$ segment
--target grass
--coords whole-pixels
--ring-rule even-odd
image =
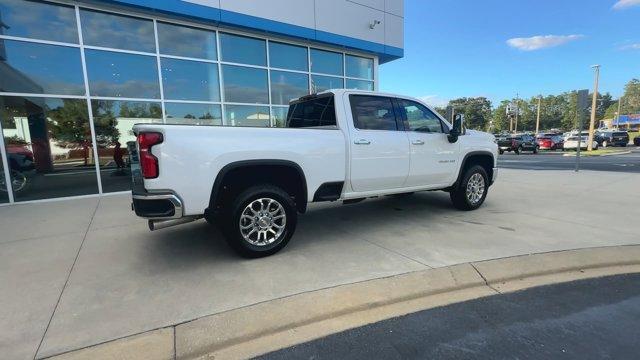
[[[628,151],[628,149],[620,147],[616,148],[609,148],[603,149],[601,148],[597,150],[593,150],[590,152],[585,150],[581,150],[580,155],[583,156],[598,156],[610,154],[614,153],[618,153]],[[566,151],[565,156],[576,156],[577,151],[570,151],[572,152],[567,152]]]
[[[629,132],[630,142],[633,143],[633,139],[637,137],[640,137],[640,132]]]

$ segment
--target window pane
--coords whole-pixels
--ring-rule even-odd
[[[0,0],[0,23],[4,24],[0,28],[0,33],[5,35],[71,43],[78,43],[77,25],[75,15],[75,11],[74,7],[48,3],[44,3],[32,1],[16,0]]]
[[[15,199],[19,201],[91,194],[98,192],[87,106],[86,99],[37,98],[2,96],[0,100],[0,115],[3,125],[10,122],[13,126],[3,127],[3,135],[8,157],[9,165],[12,170],[14,187],[13,191]]]
[[[308,71],[308,63],[307,48],[305,47],[291,45],[274,42],[269,42],[270,67],[289,69],[304,71]]]
[[[411,101],[399,99],[400,111],[404,112],[404,118],[406,118],[405,124],[405,128],[414,131],[433,133],[441,133],[443,132],[440,119],[427,108],[418,103]]]
[[[366,58],[355,56],[350,55],[346,55],[346,76],[350,77],[354,77],[368,79],[373,79],[373,59]]]
[[[157,27],[160,53],[170,55],[198,58],[213,60],[217,60],[216,47],[216,37],[215,32],[177,25],[158,22]]]
[[[290,106],[288,114],[286,127],[293,128],[322,127],[336,127],[336,121],[333,95],[316,97],[309,100],[298,102]]]
[[[397,125],[392,103],[390,98],[378,96],[373,96],[351,95],[350,100],[353,114],[354,126],[359,129],[366,130],[397,130]]]
[[[0,203],[5,203],[9,201],[8,197],[6,180],[5,178],[5,174],[4,170],[2,157],[0,157]]]
[[[287,115],[289,107],[274,107],[276,106],[272,107],[271,115],[273,126],[278,127],[284,127],[285,125]]]
[[[269,100],[267,74],[267,70],[229,65],[223,65],[223,74],[224,96],[225,102],[258,103],[268,104]]]
[[[160,99],[156,57],[86,49],[85,54],[89,82],[90,94],[94,96],[119,97]]]
[[[103,192],[125,191],[131,189],[130,181],[131,175],[130,163],[128,157],[128,146],[135,146],[135,136],[132,131],[133,125],[137,123],[162,123],[162,111],[160,103],[102,100],[91,100],[98,149],[100,170]]]
[[[273,104],[288,105],[290,100],[309,94],[308,74],[306,74],[277,71],[271,71],[271,99]]]
[[[343,55],[339,53],[332,52],[315,49],[311,49],[311,68],[312,72],[319,73],[337,75],[343,75]]]
[[[269,116],[269,108],[266,106],[257,106],[235,105],[225,105],[225,114],[227,125],[235,126],[270,127]]]
[[[97,46],[148,52],[156,52],[153,23],[151,20],[142,19],[91,10],[81,9],[80,14],[82,27],[83,41],[85,45]]]
[[[79,49],[70,47],[40,44],[19,41],[5,40],[0,39],[0,49],[4,48],[4,53],[0,53],[0,91],[11,92],[70,95],[84,95],[84,83]]]
[[[347,89],[351,89],[366,90],[373,91],[373,82],[371,81],[359,80],[347,79],[346,83],[346,87]]]
[[[344,79],[342,78],[327,76],[315,75],[311,75],[312,83],[312,93],[318,93],[326,90],[344,88]]]
[[[222,119],[220,105],[208,104],[186,103],[165,103],[165,109],[167,116],[166,123],[173,124],[211,125],[222,125]]]
[[[229,62],[266,66],[266,41],[258,39],[222,33],[220,35],[221,57],[222,61]]]
[[[163,58],[161,60],[164,96],[165,99],[189,100],[216,101],[220,100],[218,76],[218,68],[216,64],[194,61]]]

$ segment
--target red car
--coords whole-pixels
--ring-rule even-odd
[[[556,135],[550,136],[545,135],[537,137],[536,141],[540,150],[555,150],[563,148],[563,142],[562,137]]]

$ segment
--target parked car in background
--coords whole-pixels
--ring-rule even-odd
[[[539,150],[558,150],[558,149],[562,150],[563,146],[564,140],[561,135],[553,133],[542,133],[537,136],[536,141]]]
[[[586,150],[588,146],[588,136],[583,136],[579,137],[576,135],[577,136],[572,136],[567,139],[564,143],[563,148],[566,150],[577,150],[578,146],[578,141],[580,138],[580,149],[584,149]],[[592,145],[592,149],[598,149],[598,145],[597,141],[593,140]]]
[[[640,146],[640,136],[636,136],[633,141],[633,144],[636,146]]]
[[[514,152],[515,154],[519,154],[523,151],[531,151],[535,154],[537,154],[539,147],[537,143],[535,138],[531,135],[525,134],[516,134],[514,135],[507,135],[501,136],[497,138],[497,142],[500,154],[503,154],[505,151],[510,152]]]
[[[621,146],[626,147],[629,142],[629,134],[624,131],[608,131],[600,134],[601,141],[598,141],[602,147],[615,146]]]

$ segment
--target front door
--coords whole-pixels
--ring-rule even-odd
[[[455,180],[459,149],[459,143],[450,143],[447,138],[449,130],[448,125],[441,121],[438,116],[425,106],[417,102],[398,98],[398,111],[404,122],[404,127],[409,138],[411,151],[410,170],[405,185],[409,187],[416,186],[427,186],[431,187],[448,186]]]
[[[388,97],[369,95],[362,95],[350,94],[349,99],[354,127],[351,132],[351,170],[350,177],[353,190],[357,192],[384,190],[402,187],[408,175],[410,166],[409,143],[407,135],[400,127],[400,119],[396,117],[392,99]]]

